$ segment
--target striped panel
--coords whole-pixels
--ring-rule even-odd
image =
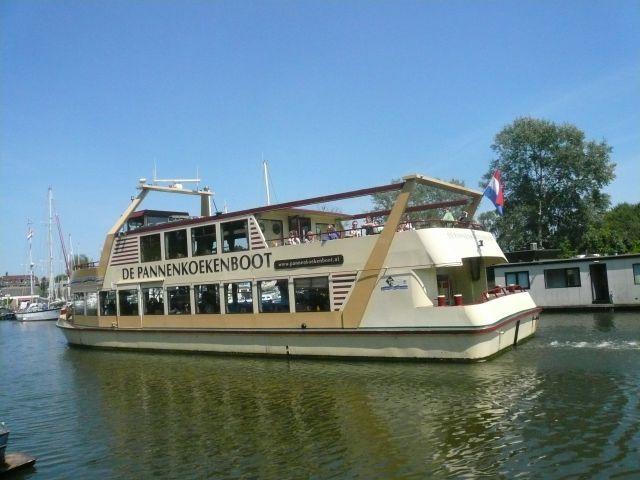
[[[344,304],[357,278],[357,272],[352,272],[348,273],[336,273],[331,275],[332,284],[333,310],[336,311],[340,310]]]
[[[132,263],[139,263],[139,236],[134,236],[132,237],[123,237],[117,238],[114,244],[110,261],[110,265],[118,265]]]
[[[251,250],[263,249],[266,248],[266,243],[264,237],[258,224],[254,217],[249,217],[249,234],[250,246]]]

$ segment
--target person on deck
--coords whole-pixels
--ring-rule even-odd
[[[373,221],[372,217],[366,215],[365,222],[362,227],[364,228],[364,231],[366,235],[372,235],[374,234],[374,230],[375,224]]]
[[[285,242],[288,245],[297,245],[301,243],[297,233],[295,230],[291,230],[288,237]]]
[[[346,236],[351,238],[354,237],[359,237],[363,234],[358,226],[358,224],[357,220],[353,220],[351,225],[351,229],[347,232]]]
[[[445,226],[450,227],[452,226],[455,219],[449,209],[446,209],[444,214],[442,218],[442,220]]]
[[[328,240],[332,240],[339,239],[340,237],[339,233],[336,231],[334,225],[329,225],[327,229],[327,238]]]

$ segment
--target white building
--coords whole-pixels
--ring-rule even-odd
[[[586,307],[602,305],[610,305],[618,307],[640,306],[640,254],[628,254],[624,255],[576,258],[502,264],[495,266],[495,284],[505,286],[516,284],[529,291],[537,305],[544,308],[579,307]]]

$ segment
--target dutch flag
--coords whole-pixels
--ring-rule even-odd
[[[503,186],[501,180],[501,176],[500,171],[496,169],[491,179],[484,192],[484,195],[492,201],[496,208],[497,213],[502,216],[503,214],[504,197],[503,192]]]

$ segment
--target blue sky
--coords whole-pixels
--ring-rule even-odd
[[[260,167],[262,154],[269,160],[277,200],[282,201],[386,183],[407,173],[418,172],[441,178],[459,178],[474,188],[489,165],[493,135],[517,117],[528,115],[577,125],[592,139],[605,139],[612,147],[618,176],[607,190],[614,202],[640,202],[640,3],[636,1],[420,1],[51,1],[7,0],[0,2],[0,136],[1,187],[0,274],[26,272],[26,220],[34,220],[36,259],[43,260],[47,187],[51,184],[65,232],[71,234],[76,249],[97,259],[105,234],[127,204],[139,177],[150,177],[155,162],[160,176],[194,176],[197,167],[205,183],[215,189],[218,206],[226,202],[232,210],[264,204]],[[196,202],[173,202],[152,196],[145,206],[197,210]]]

